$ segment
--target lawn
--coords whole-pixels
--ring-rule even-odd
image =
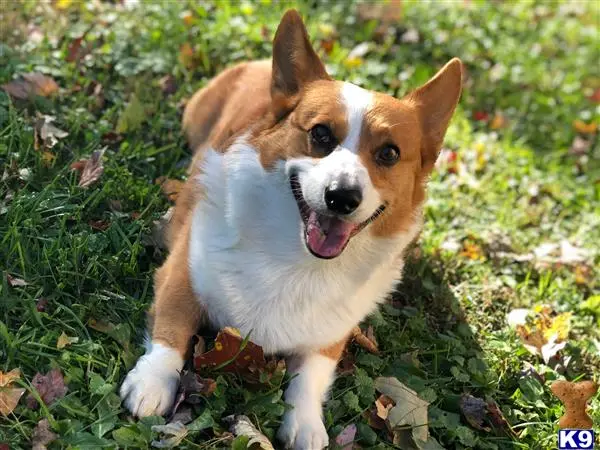
[[[379,354],[352,343],[325,409],[325,422],[332,439],[351,424],[356,425],[355,445],[364,448],[411,448],[406,427],[389,431],[371,414],[378,396],[374,380],[380,376],[396,377],[428,403],[429,448],[463,449],[555,449],[562,405],[549,389],[553,380],[597,380],[600,376],[600,151],[599,5],[593,2],[456,2],[404,2],[401,17],[380,13],[381,5],[362,6],[341,2],[299,4],[315,46],[333,77],[399,96],[422,83],[454,55],[464,60],[467,75],[463,95],[429,188],[425,229],[410,255],[404,279],[393,298],[361,326],[366,331],[371,326]],[[171,204],[156,178],[183,179],[191,156],[179,129],[184,102],[219,71],[238,61],[269,56],[272,36],[286,5],[276,2],[79,2],[60,0],[52,2],[3,2],[0,14],[0,84],[35,86],[40,95],[20,98],[13,85],[0,91],[0,372],[20,369],[20,379],[0,388],[0,396],[25,391],[14,409],[0,418],[0,449],[30,448],[34,427],[38,438],[46,420],[55,438],[47,448],[149,448],[166,436],[151,426],[166,423],[164,418],[132,419],[121,406],[116,390],[142,349],[145,312],[152,299],[152,274],[165,258],[158,225]],[[246,437],[233,438],[223,417],[243,413],[266,435],[272,439],[286,406],[281,398],[286,379],[251,385],[236,375],[219,371],[201,374],[216,381],[215,392],[202,394],[178,419],[189,424],[178,448],[245,448]],[[104,173],[82,174],[71,165],[95,153],[101,157]],[[529,320],[518,328],[508,322],[509,312],[529,309]],[[28,84],[21,76],[38,72],[56,81]],[[600,424],[600,399],[597,394],[588,404],[595,423]],[[90,185],[79,186],[86,175]]]

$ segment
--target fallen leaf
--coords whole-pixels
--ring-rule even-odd
[[[22,287],[30,285],[24,280],[20,278],[14,277],[9,274],[6,274],[8,283],[11,287]]]
[[[197,371],[207,368],[218,369],[228,372],[234,372],[244,376],[249,381],[259,381],[255,372],[266,366],[266,362],[262,348],[248,340],[244,340],[238,330],[230,327],[226,327],[219,331],[215,339],[214,348],[209,351],[194,358],[194,365]]]
[[[138,130],[146,118],[146,112],[143,105],[135,94],[133,94],[119,117],[115,131],[119,134]]]
[[[205,396],[209,396],[216,390],[217,382],[211,378],[204,378],[192,371],[183,371],[180,383],[180,391],[183,392],[185,400],[193,404],[201,402],[200,395]]]
[[[229,425],[229,431],[235,436],[246,436],[250,439],[247,444],[247,448],[267,450],[274,450],[273,446],[267,437],[263,434],[255,427],[247,416],[243,415],[232,415],[223,418],[223,421]]]
[[[24,388],[13,387],[13,383],[20,379],[20,369],[14,369],[6,373],[0,372],[0,414],[6,416],[12,412],[17,405],[25,390]]]
[[[105,148],[94,151],[89,159],[84,159],[71,164],[71,169],[80,172],[80,177],[78,186],[85,188],[90,186],[100,178],[104,170],[102,161],[102,157],[105,151]]]
[[[338,435],[335,439],[335,444],[340,447],[340,450],[352,450],[357,430],[357,426],[354,424],[350,424],[343,429]]]
[[[504,416],[502,412],[496,403],[492,400],[488,401],[486,406],[487,410],[487,416],[492,426],[497,430],[501,430],[517,439],[516,434]]]
[[[155,183],[161,186],[161,189],[163,193],[170,201],[175,202],[179,194],[183,189],[185,185],[184,181],[173,179],[167,177],[161,176],[155,180]]]
[[[51,123],[55,121],[55,117],[47,115],[38,114],[35,125],[35,141],[39,145],[36,145],[36,150],[39,146],[40,141],[43,148],[53,148],[59,140],[69,136],[68,132],[61,130]]]
[[[463,247],[459,255],[472,260],[479,261],[484,261],[485,257],[482,249],[479,245],[468,240],[463,243]]]
[[[31,383],[38,393],[39,396],[44,403],[49,406],[56,400],[64,397],[68,389],[65,385],[63,376],[61,371],[57,368],[51,370],[45,375],[38,373],[35,375]],[[30,394],[27,398],[26,403],[29,408],[35,409],[39,406],[38,402],[34,396]]]
[[[536,308],[527,315],[525,323],[516,323],[516,330],[517,334],[521,339],[525,348],[533,354],[541,355],[546,364],[561,350],[565,347],[570,329],[570,318],[572,313],[568,312],[556,315],[549,306],[542,306]]]
[[[379,354],[379,350],[376,342],[363,333],[359,326],[355,326],[352,330],[352,336],[355,342],[363,348],[371,353],[375,354]]]
[[[52,78],[39,73],[30,73],[28,74],[23,74],[21,79],[14,80],[0,86],[4,90],[15,99],[25,100],[35,95],[44,97],[48,97],[58,91],[58,85]]]
[[[49,302],[47,298],[46,298],[43,297],[36,300],[36,309],[38,312],[42,312],[46,311]]]
[[[505,116],[501,113],[496,113],[498,114],[495,114],[489,125],[492,130],[497,130],[505,127],[507,123]]]
[[[163,425],[153,425],[151,428],[152,431],[163,434],[163,438],[159,440],[152,440],[151,446],[157,448],[173,448],[180,444],[182,440],[186,437],[189,431],[183,423],[179,422],[174,422]]]
[[[476,121],[482,121],[487,122],[489,119],[489,115],[488,113],[484,111],[478,110],[479,111],[474,111],[473,115],[473,119]]]
[[[391,398],[386,395],[380,395],[380,397],[376,400],[375,405],[376,409],[376,413],[378,417],[386,421],[389,415],[389,411],[395,406],[394,402]]]
[[[85,34],[72,40],[69,44],[67,49],[66,62],[74,62],[78,61],[82,58],[83,54],[81,50],[82,43],[84,38],[85,38]]]
[[[79,337],[70,337],[63,331],[57,340],[56,348],[58,349],[62,349],[70,345],[79,341]]]
[[[589,100],[595,103],[600,103],[600,88],[596,88],[592,94],[588,97]]]
[[[32,450],[46,450],[48,444],[58,438],[58,435],[54,433],[50,430],[50,425],[48,419],[41,419],[37,424],[33,431],[32,436]]]
[[[490,431],[489,427],[484,426],[484,421],[486,417],[487,409],[487,403],[481,399],[468,394],[462,394],[459,405],[463,415],[469,424],[475,429],[483,431]]]
[[[179,61],[185,68],[189,69],[193,69],[196,65],[196,61],[195,54],[194,50],[192,46],[189,42],[185,42],[180,48],[178,57]]]
[[[565,412],[559,421],[559,428],[564,429],[591,429],[593,425],[592,418],[588,415],[586,410],[587,402],[595,395],[598,390],[598,385],[592,381],[571,382],[563,380],[553,382],[550,389],[554,394],[565,406]]]
[[[395,402],[395,406],[389,411],[388,422],[391,430],[395,430],[403,425],[410,427],[412,432],[411,434],[414,439],[425,442],[428,440],[428,402],[419,398],[416,392],[406,386],[394,377],[378,377],[375,381],[375,387],[377,391],[389,397]]]
[[[592,134],[596,133],[597,129],[597,125],[594,121],[588,124],[582,121],[583,120],[576,119],[578,120],[573,121],[573,126],[577,132],[584,134]]]
[[[110,226],[110,222],[103,220],[90,220],[89,219],[88,224],[92,229],[100,231],[104,231],[108,229]]]
[[[56,158],[56,155],[51,152],[47,151],[43,151],[41,155],[42,160],[44,164],[44,166],[48,167],[52,165]]]

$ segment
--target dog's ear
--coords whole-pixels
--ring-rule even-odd
[[[420,118],[423,136],[422,151],[422,166],[425,171],[432,170],[442,145],[446,131],[459,99],[462,87],[462,62],[457,58],[453,58],[429,81],[408,96],[408,100],[416,106]]]
[[[273,51],[271,93],[275,115],[282,116],[295,106],[298,96],[306,84],[319,79],[330,79],[322,63],[312,47],[305,27],[301,17],[296,10],[292,9],[285,13],[279,25],[274,38]]]

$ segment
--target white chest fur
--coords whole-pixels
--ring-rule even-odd
[[[310,255],[304,247],[301,236],[301,219],[282,165],[269,172],[264,170],[254,149],[239,141],[224,154],[208,150],[204,159],[202,174],[198,178],[205,195],[194,211],[190,245],[190,267],[194,292],[207,310],[211,323],[218,327],[235,326],[270,353],[319,348],[340,340],[382,301],[400,278],[402,269],[401,252],[417,232],[419,224],[415,223],[414,232],[391,239],[375,239],[365,229],[353,238],[342,255],[332,260],[322,260]]]

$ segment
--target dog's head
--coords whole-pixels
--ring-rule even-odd
[[[461,61],[452,59],[425,85],[401,99],[363,89],[353,84],[332,80],[311,45],[301,17],[293,9],[284,15],[274,38],[271,88],[273,123],[255,136],[265,167],[280,159],[285,160],[285,170],[302,218],[304,240],[309,251],[319,258],[335,258],[341,254],[352,237],[361,232],[383,237],[392,236],[407,230],[416,220],[415,215],[424,200],[424,184],[435,163],[448,125],[460,95],[462,82]]]

